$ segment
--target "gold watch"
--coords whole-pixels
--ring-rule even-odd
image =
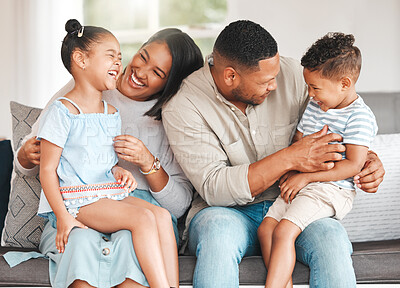
[[[156,172],[161,168],[161,164],[159,159],[155,155],[153,164],[150,170],[146,172],[143,172],[139,167],[139,171],[144,175],[148,175],[152,174]]]

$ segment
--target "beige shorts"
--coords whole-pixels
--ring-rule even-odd
[[[279,196],[269,210],[265,217],[271,217],[279,221],[282,219],[286,219],[294,223],[302,230],[303,230],[311,223],[319,219],[327,217],[333,217],[340,220],[351,210],[353,201],[356,194],[355,190],[341,188],[333,184],[326,182],[313,182],[301,189],[290,204],[286,203],[281,196]]]

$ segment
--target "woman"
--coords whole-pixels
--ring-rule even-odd
[[[176,93],[185,77],[202,66],[203,62],[200,50],[189,36],[177,29],[164,29],[153,35],[134,56],[117,83],[117,89],[104,92],[102,97],[120,110],[122,121],[122,135],[116,138],[115,149],[120,159],[120,166],[130,171],[138,182],[138,187],[131,195],[167,209],[172,215],[176,238],[177,234],[176,219],[183,215],[192,201],[192,187],[173,157],[161,121],[161,107]],[[47,223],[43,232],[39,250],[50,258],[50,279],[53,287],[142,287],[148,285],[137,260],[133,247],[130,232],[123,230],[107,236],[91,229],[73,229],[70,234],[66,248],[63,254],[58,253],[54,244],[56,231]],[[32,133],[25,138],[29,138],[17,153],[17,168],[26,174],[34,174],[40,161],[39,141],[35,139],[38,120],[32,128]],[[70,91],[74,85],[72,80],[56,94],[49,103]],[[165,263],[165,265],[176,265],[176,263]]]

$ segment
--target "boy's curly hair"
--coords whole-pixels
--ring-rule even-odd
[[[311,71],[319,70],[322,76],[328,79],[334,79],[338,80],[347,75],[353,78],[354,82],[358,80],[361,68],[361,51],[354,45],[355,39],[352,34],[347,34],[336,32],[334,33],[329,33],[319,39],[312,45],[301,59],[301,65],[305,68]]]

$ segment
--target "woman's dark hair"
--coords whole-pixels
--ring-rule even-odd
[[[361,51],[354,45],[355,39],[351,33],[347,35],[339,32],[334,33],[329,33],[316,41],[307,51],[301,59],[301,65],[305,68],[311,71],[319,71],[324,78],[331,79],[333,78],[338,80],[346,75],[351,75],[354,80],[357,81],[361,68]]]
[[[100,42],[101,38],[106,34],[113,35],[110,31],[101,27],[89,26],[82,26],[77,19],[71,19],[66,22],[65,27],[67,34],[63,40],[61,50],[61,55],[62,61],[66,69],[71,73],[71,57],[73,52],[77,49],[83,52],[88,52],[93,44]]]
[[[161,112],[162,106],[170,100],[178,91],[182,82],[188,75],[202,67],[203,63],[203,57],[199,48],[190,36],[178,29],[174,28],[167,28],[155,33],[148,41],[144,43],[142,47],[153,42],[166,43],[170,51],[172,58],[172,66],[165,86],[163,90],[153,96],[149,99],[159,99],[150,110],[144,114],[148,116],[153,117],[157,120],[161,120]]]
[[[277,54],[278,50],[277,42],[268,31],[258,24],[248,20],[240,20],[233,22],[224,28],[217,38],[214,45],[213,52],[233,63],[245,69],[259,69],[259,61],[262,60],[272,58]]]

